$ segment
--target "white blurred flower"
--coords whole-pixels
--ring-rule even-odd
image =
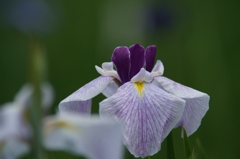
[[[29,106],[31,98],[33,91],[33,89],[30,84],[25,84],[15,96],[14,101],[3,104],[0,108],[0,159],[14,159],[19,157],[27,153],[30,149],[29,144],[29,140],[31,137],[31,129],[29,124],[27,120],[27,107]],[[47,108],[52,104],[53,98],[53,90],[51,85],[45,82],[42,86],[42,103],[43,107]]]
[[[28,106],[30,101],[32,97],[33,92],[33,88],[32,88],[31,84],[27,83],[24,85],[23,85],[19,92],[15,95],[14,101],[17,103],[21,103],[22,105],[26,107]],[[42,105],[44,109],[48,109],[52,104],[54,99],[54,94],[55,96],[54,90],[51,84],[47,82],[46,82],[41,85],[42,96]]]
[[[7,103],[2,106],[0,110],[0,142],[1,146],[0,151],[0,158],[9,159],[14,159],[28,152],[29,151],[29,147],[27,141],[29,139],[31,132],[30,133],[30,128],[28,124],[25,120],[23,114],[24,116],[24,110],[22,106],[20,103],[10,102],[12,103]]]
[[[71,113],[61,113],[47,118],[46,118],[44,122],[44,143],[46,148],[52,150],[58,150],[67,151],[72,153],[76,155],[84,156],[90,159],[122,159],[123,146],[121,142],[121,133],[119,124],[109,119],[101,119],[97,116],[81,116]]]

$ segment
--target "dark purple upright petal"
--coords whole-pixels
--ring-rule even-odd
[[[146,62],[145,60],[146,64],[145,62],[146,66],[146,70],[150,72],[152,71],[154,64],[156,53],[156,46],[154,45],[150,45],[152,46],[148,46],[145,51],[145,56]]]
[[[131,65],[130,68],[130,79],[138,73],[142,67],[144,67],[145,58],[144,56],[145,48],[138,44],[133,44],[135,45],[130,46],[129,50],[130,50]]]
[[[112,60],[116,68],[118,74],[123,84],[131,79],[129,77],[130,61],[130,52],[128,48],[129,47],[122,46],[120,47],[115,48],[114,52],[113,50],[112,59],[110,60]]]

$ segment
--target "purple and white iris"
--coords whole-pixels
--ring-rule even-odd
[[[198,128],[202,119],[209,107],[209,96],[206,94],[182,85],[162,76],[164,71],[163,63],[159,60],[154,64],[156,53],[156,46],[149,46],[145,49],[140,44],[136,44],[129,47],[121,46],[114,49],[112,57],[112,62],[107,62],[102,64],[102,68],[96,66],[96,70],[102,75],[84,86],[60,102],[59,106],[59,110],[63,112],[73,112],[83,114],[90,114],[91,108],[91,99],[102,92],[107,98],[100,103],[100,116],[108,117],[120,122],[123,128],[123,142],[135,157],[144,157],[153,155],[159,151],[161,147],[161,143],[166,137],[172,129],[181,126],[185,128],[188,136],[195,132]]]

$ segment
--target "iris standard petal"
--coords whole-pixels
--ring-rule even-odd
[[[111,60],[112,60],[115,66],[119,76],[121,79],[122,83],[124,83],[130,80],[129,77],[130,61],[130,52],[128,48],[129,47],[122,46],[121,47],[117,47],[113,52]]]
[[[145,50],[143,46],[142,48],[142,46],[138,44],[135,44],[129,47],[130,53],[131,64],[130,67],[130,71],[129,76],[130,74],[130,79],[138,73],[143,66],[144,68],[145,60],[145,54],[144,56]]]
[[[186,130],[188,136],[192,134],[197,130],[201,123],[201,121],[204,116],[209,108],[209,101],[210,97],[205,93],[196,90],[186,86],[182,85],[167,78],[162,76],[160,76],[153,78],[158,82],[159,82],[163,89],[164,89],[168,92],[181,98],[185,100],[186,104],[184,112],[182,118],[178,124],[177,123],[176,127],[181,126],[183,126]]]
[[[118,88],[119,88],[115,82],[113,81],[112,80],[109,84],[102,92],[106,97],[109,97],[116,93]]]
[[[152,46],[148,46],[145,51],[145,58],[146,70],[150,72],[152,71],[154,64],[156,53],[156,46],[154,45],[150,45]]]
[[[119,88],[115,94],[108,98],[104,100],[100,103],[100,116],[109,117],[121,122],[123,126],[123,141],[131,153],[136,157],[144,157],[155,154],[160,150],[161,144],[163,140],[177,123],[182,116],[185,104],[185,101],[179,98],[168,93],[154,85],[150,83],[135,83],[127,82]]]
[[[100,76],[82,87],[78,90],[60,102],[59,107],[59,111],[68,111],[73,112],[71,111],[82,113],[87,113],[90,111],[91,103],[91,99],[103,91],[108,85],[112,80],[113,78],[114,77]],[[80,111],[85,111],[83,112]]]

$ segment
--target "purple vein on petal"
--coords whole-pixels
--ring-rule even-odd
[[[160,148],[161,143],[164,138],[180,119],[182,115],[185,104],[185,101],[177,97],[170,94],[150,83],[146,83],[145,90],[142,98],[140,98],[136,89],[132,83],[128,82],[121,86],[115,94],[100,103],[100,115],[103,116],[109,117],[121,122],[123,125],[123,142],[127,147],[132,154],[136,157],[144,157],[155,154]]]

